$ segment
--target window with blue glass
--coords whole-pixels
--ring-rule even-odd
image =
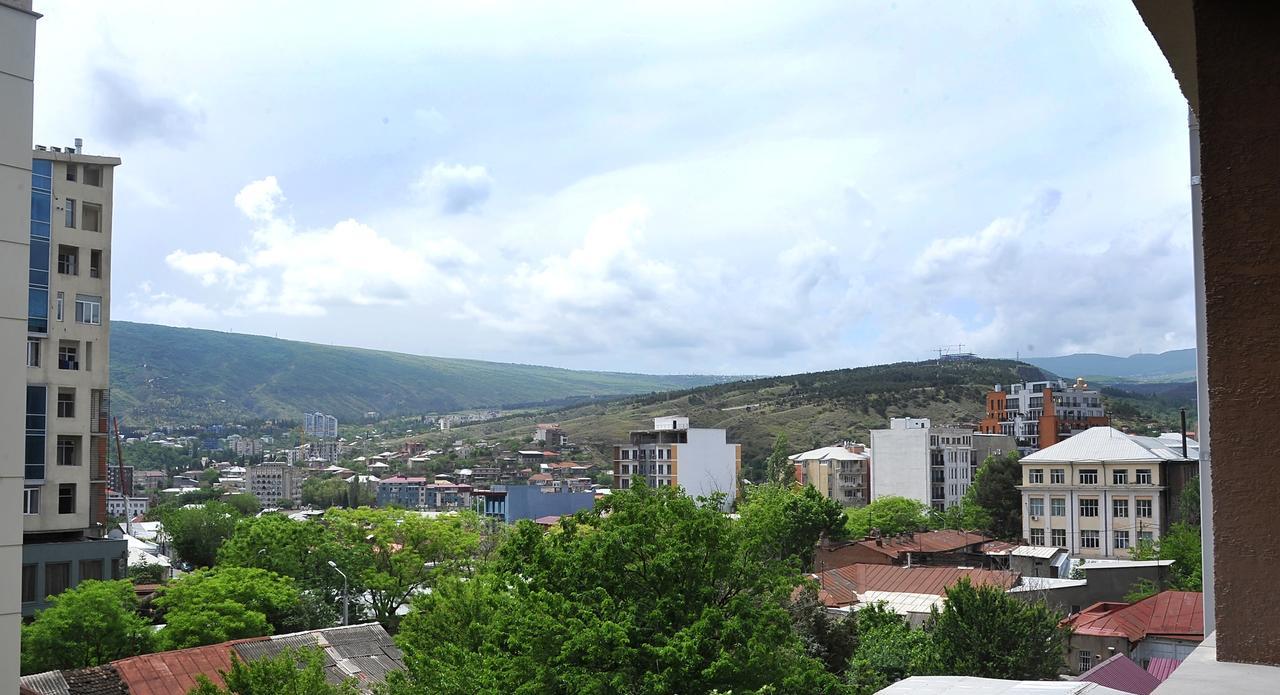
[[[26,420],[25,480],[45,480],[45,437],[47,410],[47,390],[45,386],[27,385]]]
[[[32,238],[30,245],[30,255],[29,266],[30,272],[29,283],[34,286],[48,287],[50,252],[50,245],[49,241]]]
[[[32,163],[31,217],[30,235],[28,325],[28,331],[32,333],[48,333],[49,297],[48,291],[50,258],[51,251],[49,242],[52,205],[52,161],[36,159]]]
[[[49,304],[47,288],[29,288],[28,323],[28,332],[37,333],[43,334],[48,333],[48,324]]]

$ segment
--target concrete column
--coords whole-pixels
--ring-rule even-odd
[[[1275,563],[1280,554],[1280,534],[1274,509],[1274,493],[1280,489],[1280,466],[1276,465],[1272,436],[1276,417],[1271,405],[1280,381],[1280,117],[1280,49],[1280,4],[1197,0],[1194,5],[1199,104],[1204,302],[1204,352],[1208,401],[1213,417],[1208,439],[1212,454],[1211,499],[1212,574],[1219,660],[1280,664],[1280,602],[1268,600],[1275,587]]]

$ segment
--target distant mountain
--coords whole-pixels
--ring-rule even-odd
[[[274,418],[299,420],[303,411],[321,411],[348,420],[374,410],[383,415],[414,414],[563,401],[576,398],[639,394],[675,390],[728,381],[737,377],[694,375],[652,375],[590,371],[434,357],[306,343],[252,335],[112,321],[110,361],[113,409],[129,426],[186,425]]]
[[[1094,378],[1106,381],[1194,381],[1196,370],[1196,349],[1190,348],[1155,354],[1136,354],[1126,357],[1087,353],[1041,358],[1024,358],[1024,361],[1064,378],[1073,379],[1077,377]]]

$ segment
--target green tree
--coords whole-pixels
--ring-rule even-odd
[[[153,603],[163,612],[167,627],[161,633],[169,648],[181,648],[279,632],[290,632],[332,625],[332,613],[318,625],[311,622],[316,619],[314,606],[305,601],[291,578],[257,568],[221,567],[216,569],[195,571],[169,583],[160,592]]]
[[[833,616],[819,600],[815,586],[811,584],[803,587],[794,594],[788,607],[794,629],[803,641],[806,654],[822,661],[829,672],[838,674],[844,672],[858,645],[857,623],[853,614]]]
[[[200,480],[203,484],[210,485],[218,482],[220,478],[219,471],[215,468],[210,467],[204,470],[200,475]]]
[[[1178,499],[1178,512],[1179,520],[1189,525],[1200,526],[1200,491],[1199,476],[1197,475],[1188,480]]]
[[[988,530],[997,538],[1012,539],[1020,537],[1022,532],[1021,493],[1017,486],[1021,484],[1021,468],[1017,451],[1001,456],[989,456],[979,468],[969,489],[972,493],[972,502],[990,517],[990,527],[979,530]]]
[[[880,603],[874,603],[857,611],[856,622],[858,644],[848,670],[848,681],[856,695],[870,695],[906,677],[943,674],[936,646],[928,632],[912,629],[905,618]]]
[[[580,512],[549,532],[525,521],[517,525],[503,542],[493,566],[465,581],[454,577],[438,583],[431,594],[417,597],[398,637],[409,672],[393,678],[391,693],[659,693],[725,690],[751,693],[767,686],[775,693],[835,693],[844,687],[819,659],[809,656],[787,609],[792,590],[803,580],[788,564],[764,560],[746,550],[742,527],[719,512],[720,498],[698,502],[669,487],[641,487],[612,495],[592,510]]]
[[[49,607],[37,613],[33,622],[22,627],[21,669],[24,674],[57,669],[73,669],[99,665],[121,658],[149,652],[153,645],[153,633],[149,624],[137,614],[137,600],[132,584],[127,581],[96,581],[90,580],[51,598]]]
[[[343,583],[341,577],[327,563],[332,560],[341,568],[354,568],[364,561],[365,556],[360,545],[341,544],[325,524],[312,521],[295,521],[284,515],[269,514],[239,520],[232,535],[219,549],[217,560],[219,567],[241,567],[258,568],[293,578],[300,587],[318,594],[330,604],[340,600]],[[354,582],[349,589],[356,596],[363,592],[363,585]]]
[[[400,619],[397,613],[414,594],[429,586],[439,577],[467,568],[474,553],[479,546],[481,523],[477,516],[469,512],[435,518],[427,518],[415,512],[396,509],[346,509],[330,508],[322,521],[338,543],[353,550],[348,564],[340,567],[361,586],[373,617],[393,633]]]
[[[253,493],[238,493],[226,497],[226,503],[232,507],[243,516],[247,516],[255,514],[262,509],[259,499]]]
[[[348,497],[350,493],[350,487],[347,482],[335,477],[325,478],[316,477],[305,480],[302,487],[302,503],[318,508],[325,509],[332,507],[348,507]]]
[[[789,452],[787,434],[779,434],[776,438],[772,450],[765,463],[765,483],[785,484],[795,480],[794,473],[794,466],[788,458]]]
[[[1136,560],[1174,560],[1169,572],[1168,588],[1181,591],[1202,591],[1202,553],[1200,528],[1187,523],[1175,523],[1161,538],[1154,540],[1140,540],[1130,551],[1131,557]]]
[[[162,565],[154,563],[143,563],[128,566],[128,578],[134,584],[158,584],[163,582],[167,578],[168,568]]]
[[[872,529],[878,530],[880,534],[885,536],[913,532],[930,528],[929,508],[917,500],[895,496],[887,496],[878,499],[863,507],[845,511],[848,518],[847,530],[850,537],[861,538],[867,536]]]
[[[172,547],[178,557],[198,567],[209,567],[215,563],[218,549],[233,531],[240,516],[234,507],[220,502],[207,502],[198,506],[170,508],[162,517],[165,530],[170,535]]]
[[[219,687],[203,675],[197,676],[197,686],[189,691],[187,695],[354,695],[359,692],[351,678],[337,684],[327,683],[322,652],[314,648],[286,650],[275,656],[261,658],[246,664],[232,653],[230,671],[219,671],[227,687]]]
[[[1065,666],[1065,657],[1070,628],[1058,626],[1062,616],[1051,610],[1042,602],[1030,603],[1011,596],[999,587],[992,585],[975,586],[964,578],[947,589],[943,610],[933,609],[926,630],[935,644],[942,672],[955,675],[1018,680],[1053,680]]]
[[[815,546],[821,537],[844,538],[847,521],[843,507],[838,503],[825,497],[810,485],[797,489],[775,484],[754,485],[740,509],[745,545],[765,559],[798,561],[799,570],[808,571],[812,569]]]

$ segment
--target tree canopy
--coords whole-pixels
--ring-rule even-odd
[[[840,539],[846,534],[847,519],[844,509],[839,503],[825,497],[811,485],[798,489],[775,484],[765,484],[752,487],[739,509],[744,540],[748,548],[759,554],[762,559],[795,560],[799,569],[807,572],[812,569],[815,546],[821,537]]]
[[[198,685],[189,691],[188,695],[354,695],[359,692],[352,680],[348,679],[339,684],[333,684],[326,681],[323,656],[317,648],[287,650],[275,656],[257,659],[247,664],[232,653],[230,670],[219,672],[226,686],[221,688],[203,675],[197,676]]]
[[[1181,591],[1202,591],[1202,552],[1200,527],[1185,523],[1176,523],[1171,526],[1162,537],[1154,540],[1140,540],[1130,551],[1131,557],[1136,560],[1148,560],[1169,559],[1175,561],[1170,568],[1168,588]]]
[[[37,613],[34,621],[22,628],[21,668],[24,674],[57,669],[73,669],[99,665],[118,659],[150,651],[153,645],[153,634],[149,623],[137,614],[137,600],[132,584],[127,581],[94,581],[90,580],[51,598],[49,607]]]
[[[167,626],[160,634],[167,648],[182,648],[280,632],[290,632],[332,625],[333,613],[316,618],[313,607],[305,601],[291,578],[257,568],[221,567],[211,570],[194,571],[165,586],[155,600],[156,607],[162,611]]]
[[[846,510],[848,536],[855,538],[863,538],[873,529],[877,529],[881,535],[894,535],[927,529],[931,527],[929,507],[917,500],[895,496],[886,496],[875,500],[864,507]]]
[[[970,487],[966,497],[983,510],[989,518],[989,527],[981,530],[989,530],[996,538],[1015,539],[1022,535],[1022,510],[1021,493],[1017,486],[1021,483],[1020,455],[1015,451],[1002,456],[989,456],[979,468]]]
[[[172,547],[178,557],[198,567],[210,567],[215,563],[219,547],[232,533],[241,516],[236,508],[221,502],[210,501],[197,506],[170,508],[161,515],[165,530],[170,535]]]
[[[764,483],[783,484],[795,480],[794,473],[794,466],[788,457],[789,451],[788,438],[786,434],[779,434],[776,438],[771,452],[765,463],[765,474]]]
[[[943,673],[980,677],[1019,680],[1046,680],[1055,678],[1066,665],[1065,657],[1070,628],[1059,626],[1060,615],[1050,609],[1042,602],[1027,602],[1011,596],[997,586],[989,585],[974,586],[966,577],[947,589],[945,604],[941,611],[935,608],[926,627],[936,645],[938,661]]]

